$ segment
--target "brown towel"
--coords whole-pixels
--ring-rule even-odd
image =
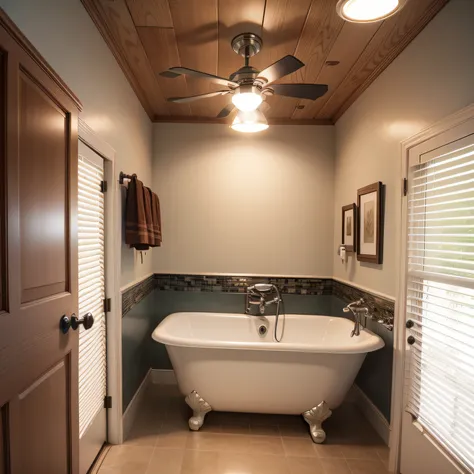
[[[143,183],[135,177],[129,182],[126,203],[125,242],[138,250],[148,250],[150,242],[149,237],[147,221],[145,209],[145,196]]]
[[[145,212],[147,227],[148,239],[148,243],[150,247],[154,246],[153,223],[152,205],[152,201],[151,197],[152,191],[147,187],[143,187],[144,199]]]
[[[154,246],[161,246],[162,240],[161,214],[160,213],[160,205],[158,196],[154,193],[151,194],[152,204],[153,230]]]

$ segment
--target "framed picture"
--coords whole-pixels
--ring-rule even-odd
[[[382,202],[381,196],[382,188],[382,182],[377,182],[358,190],[358,234],[357,259],[361,261],[379,264],[382,263]]]
[[[356,249],[357,235],[357,208],[355,203],[342,207],[342,237],[341,241],[342,245],[344,245],[347,252],[352,252]]]

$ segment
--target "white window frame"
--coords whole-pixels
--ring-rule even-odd
[[[119,183],[116,178],[115,163],[116,152],[110,145],[103,140],[87,125],[85,121],[79,118],[78,131],[79,139],[92,149],[104,159],[104,177],[108,184],[107,192],[105,194],[105,256],[106,264],[105,271],[106,297],[111,299],[111,312],[106,314],[107,326],[107,395],[112,396],[112,408],[108,409],[107,418],[107,441],[111,444],[123,444],[122,393],[122,307],[120,287],[121,263],[121,207]]]
[[[399,239],[400,243],[399,251],[400,261],[398,285],[397,293],[398,297],[395,310],[393,381],[392,385],[391,434],[389,468],[391,472],[399,473],[400,457],[402,419],[404,408],[405,358],[406,346],[406,316],[405,312],[406,308],[407,250],[407,228],[408,212],[407,199],[402,194],[400,217],[401,215]],[[456,113],[436,123],[427,129],[401,143],[401,174],[403,180],[407,176],[411,157],[413,161],[413,148],[417,146],[417,154],[425,142],[428,150],[436,147],[436,137],[440,136],[440,145],[444,144],[441,135],[459,126],[459,139],[466,135],[463,132],[463,124],[474,119],[474,103]]]

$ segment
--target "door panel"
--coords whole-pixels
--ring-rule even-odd
[[[6,447],[6,440],[5,436],[6,430],[6,425],[5,410],[2,406],[0,409],[0,474],[6,474],[7,470]]]
[[[6,289],[4,310],[0,315],[0,406],[4,406],[2,456],[9,460],[4,474],[78,474],[78,332],[70,330],[66,335],[60,331],[59,322],[63,315],[70,316],[78,310],[77,283],[77,124],[79,102],[0,9],[0,60],[5,60],[0,75],[4,73],[4,89],[0,96],[6,98],[5,104],[0,101],[1,117],[6,117],[5,125],[0,131],[0,181],[8,206],[5,212],[0,211],[0,229],[8,229],[0,245],[4,250],[2,285]]]
[[[21,279],[21,303],[29,302],[64,292],[68,287],[68,230],[67,215],[64,210],[68,208],[67,195],[68,186],[67,182],[68,142],[68,116],[41,89],[39,84],[20,72],[20,99],[19,112],[20,134],[19,140],[20,178],[20,197]]]
[[[14,399],[10,401],[10,429],[13,435],[28,447],[28,455],[18,459],[18,463],[15,467],[19,472],[30,473],[37,472],[37,467],[41,465],[41,472],[70,472],[69,463],[69,419],[63,415],[70,412],[68,395],[69,367],[69,361],[67,356],[28,387]],[[46,425],[48,436],[42,437],[37,436]]]

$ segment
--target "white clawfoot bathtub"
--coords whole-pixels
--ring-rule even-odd
[[[344,318],[323,316],[290,314],[280,317],[280,329],[284,328],[282,342],[276,342],[274,338],[275,316],[258,317],[241,314],[207,313],[174,313],[165,318],[153,332],[153,339],[166,345],[181,391],[194,411],[194,419],[190,420],[190,429],[199,429],[208,410],[281,414],[302,414],[310,425],[314,442],[322,442],[325,437],[321,424],[343,401],[356,376],[367,353],[382,348],[385,344],[380,337],[365,329],[361,330],[360,336],[349,337],[354,323]],[[263,324],[267,330],[264,335],[260,335],[258,330]]]

